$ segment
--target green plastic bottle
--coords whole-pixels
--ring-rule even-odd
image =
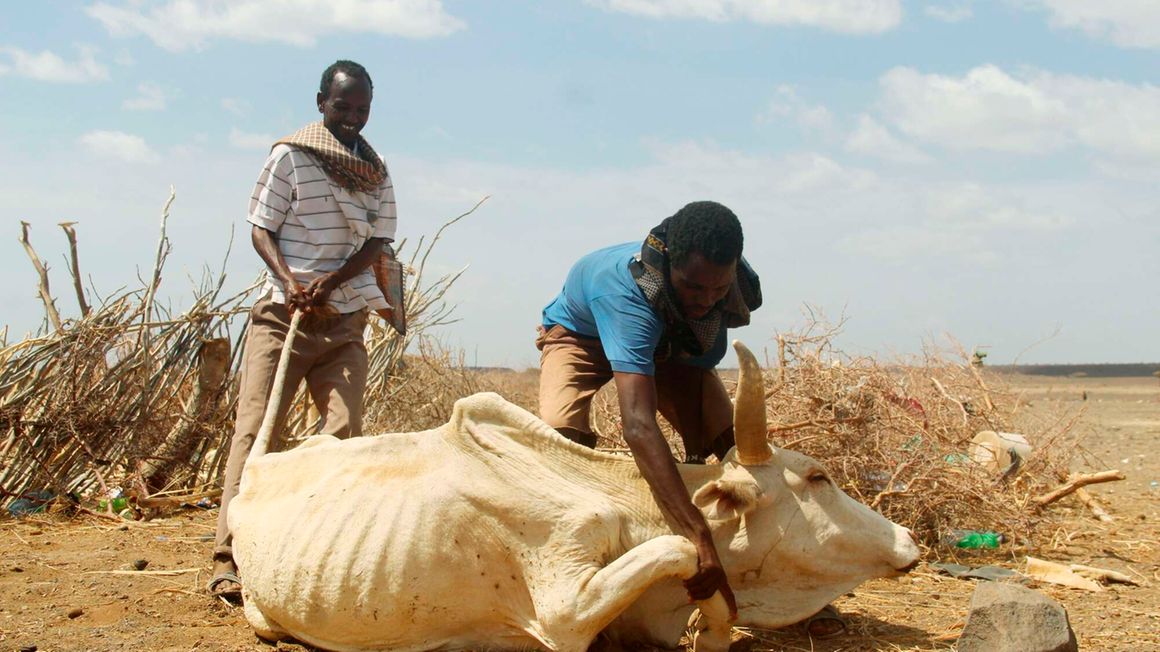
[[[984,548],[995,549],[1003,542],[1004,538],[1001,534],[996,533],[992,531],[976,531],[971,530],[956,532],[958,539],[955,544],[956,548],[967,549],[980,549]]]
[[[117,497],[112,499],[112,511],[119,513],[128,507],[128,499],[123,497]],[[108,500],[103,499],[98,502],[99,509],[104,510],[108,507]]]

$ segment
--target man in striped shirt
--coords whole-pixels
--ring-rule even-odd
[[[369,310],[390,309],[370,267],[394,238],[397,220],[393,186],[384,162],[360,134],[369,116],[373,90],[372,80],[363,66],[343,59],[328,67],[322,76],[317,102],[322,119],[275,143],[255,186],[248,212],[253,246],[269,270],[263,295],[253,306],[245,347],[235,429],[226,466],[213,559],[214,565],[208,591],[230,599],[240,598],[241,584],[232,555],[232,539],[227,524],[228,505],[237,492],[243,467],[261,423],[292,312],[305,312],[287,371],[286,386],[271,442],[272,451],[285,440],[281,432],[296,386],[305,379],[312,399],[324,418],[320,433],[343,438],[361,435],[362,405],[368,362],[363,337]]]

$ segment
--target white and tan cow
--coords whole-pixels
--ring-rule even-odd
[[[292,637],[328,650],[542,649],[581,652],[602,634],[613,641],[676,646],[694,609],[680,581],[696,573],[696,552],[688,539],[674,535],[632,460],[575,446],[531,414],[491,393],[459,400],[449,423],[430,431],[352,439],[314,438],[295,450],[250,459],[228,516],[245,593],[245,614],[263,638]],[[864,580],[901,573],[916,564],[919,553],[909,532],[842,493],[814,459],[767,445],[760,371],[752,354],[736,343],[742,363],[735,418],[738,445],[721,465],[678,465],[684,481],[708,519],[738,604],[738,624],[774,628],[802,620]],[[720,594],[701,605],[707,630],[698,642],[698,650],[724,650],[729,642]]]

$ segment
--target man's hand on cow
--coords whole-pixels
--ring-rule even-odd
[[[703,601],[712,597],[714,593],[720,591],[728,606],[731,621],[736,619],[737,615],[736,599],[729,585],[725,571],[717,555],[715,548],[710,540],[708,546],[698,546],[698,572],[683,583],[692,601]]]

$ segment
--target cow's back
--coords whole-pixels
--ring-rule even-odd
[[[576,524],[567,517],[583,506],[584,513],[598,515],[588,496],[559,472],[542,464],[543,455],[525,442],[511,442],[475,420],[460,418],[436,430],[345,440],[320,438],[292,451],[267,455],[248,462],[240,495],[231,503],[229,516],[235,553],[249,599],[270,623],[298,639],[332,649],[425,649],[481,641],[509,640],[512,648],[542,644],[535,619],[539,606],[532,594],[560,570],[544,559],[559,561],[558,543],[576,544]],[[597,538],[616,537],[605,528],[594,528]],[[482,426],[492,441],[477,441]],[[481,399],[473,405],[482,409],[491,404]],[[592,550],[593,564],[603,551]]]

